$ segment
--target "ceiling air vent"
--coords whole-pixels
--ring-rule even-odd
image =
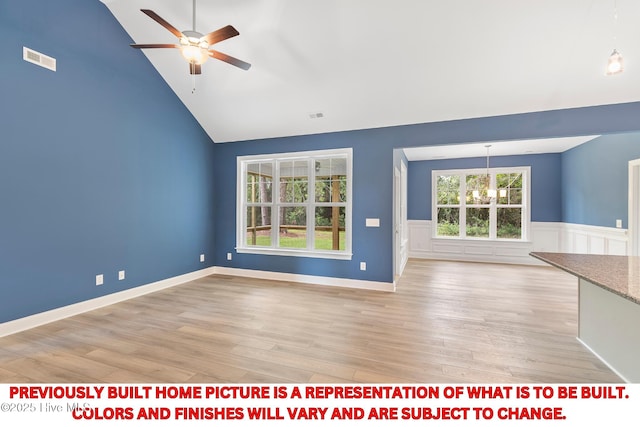
[[[40,53],[27,47],[23,47],[23,59],[28,62],[30,62],[48,69],[56,72],[56,59]]]

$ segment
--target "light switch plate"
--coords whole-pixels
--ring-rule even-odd
[[[366,218],[366,227],[379,227],[380,225],[380,219],[378,218]]]

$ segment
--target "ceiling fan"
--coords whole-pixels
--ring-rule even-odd
[[[141,9],[141,11],[168,30],[179,39],[179,44],[131,44],[131,47],[140,49],[153,48],[175,48],[180,49],[183,56],[189,64],[189,71],[191,75],[201,74],[201,65],[210,57],[217,59],[247,71],[251,66],[251,64],[210,48],[210,46],[240,34],[233,26],[229,25],[207,34],[203,35],[195,30],[196,16],[196,0],[193,0],[193,30],[189,30],[181,32],[153,11],[148,9]]]

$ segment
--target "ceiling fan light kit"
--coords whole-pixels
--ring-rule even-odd
[[[189,64],[189,73],[193,75],[201,74],[201,65],[211,57],[217,59],[247,71],[251,66],[251,64],[209,48],[213,45],[220,42],[239,35],[239,33],[233,26],[229,25],[207,34],[203,35],[195,30],[195,0],[193,2],[193,29],[181,32],[150,9],[141,9],[141,11],[165,28],[178,38],[179,44],[131,44],[131,47],[140,49],[155,48],[176,48],[181,50],[181,54]]]
[[[184,36],[180,38],[180,49],[183,57],[191,64],[195,64],[200,65],[207,61],[209,54],[208,52],[209,44],[206,40],[202,40],[202,34],[194,31],[183,31]]]

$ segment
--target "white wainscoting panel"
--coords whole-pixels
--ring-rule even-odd
[[[556,222],[531,222],[530,241],[525,242],[511,241],[504,241],[462,240],[433,237],[432,224],[431,220],[408,220],[409,234],[409,256],[415,258],[463,260],[472,261],[523,264],[542,265],[545,264],[529,256],[531,251],[544,252],[556,252],[617,255],[626,255],[628,250],[627,237],[627,230],[614,228],[571,224]]]
[[[561,252],[572,253],[609,255],[628,255],[628,234],[626,229],[620,229],[612,227],[606,227],[576,224],[567,223],[563,223],[563,232]]]
[[[444,238],[433,238],[432,223],[428,220],[408,220],[409,232],[409,256],[416,258],[462,260],[484,262],[527,264],[543,264],[528,255],[533,249],[533,242],[504,241],[463,240]]]
[[[540,252],[560,252],[562,247],[563,227],[563,223],[553,222],[531,222],[531,238],[533,245],[533,251]]]

